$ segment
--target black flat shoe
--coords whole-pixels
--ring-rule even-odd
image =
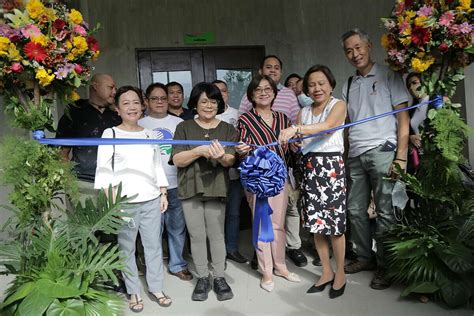
[[[305,292],[308,293],[317,293],[323,291],[326,287],[328,285],[332,285],[332,284],[334,281],[334,279],[327,282],[317,286],[315,285],[314,285]]]
[[[344,284],[341,288],[336,290],[331,286],[330,290],[329,291],[329,298],[332,299],[339,297],[339,296],[343,295],[344,291],[345,291],[346,283],[344,283]]]

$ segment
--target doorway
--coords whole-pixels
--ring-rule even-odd
[[[138,76],[140,88],[144,90],[149,85],[156,82],[166,83],[176,81],[183,85],[185,98],[184,105],[186,104],[193,85],[203,81],[210,82],[217,79],[225,81],[228,85],[229,95],[229,105],[235,108],[239,107],[240,102],[253,75],[258,74],[259,64],[265,53],[265,46],[247,46],[243,47],[211,47],[189,48],[137,49]]]

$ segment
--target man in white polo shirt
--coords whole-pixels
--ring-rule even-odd
[[[282,62],[276,55],[267,55],[261,61],[259,73],[268,76],[277,84],[278,92],[272,106],[272,110],[284,113],[291,121],[294,125],[296,123],[298,114],[300,107],[294,92],[290,89],[283,86],[280,82],[282,74]],[[286,243],[288,256],[294,263],[297,267],[304,267],[307,263],[307,259],[301,250],[301,239],[299,235],[301,222],[300,213],[297,208],[297,202],[299,195],[299,191],[295,184],[295,187],[291,186],[289,194],[289,204],[287,210],[285,222],[286,236]],[[252,105],[245,94],[241,101],[239,109],[239,114],[247,112],[252,108]],[[252,267],[256,269],[256,256],[252,261]]]
[[[392,191],[394,182],[386,178],[390,176],[395,177],[395,164],[399,165],[402,169],[406,169],[406,163],[409,128],[409,118],[407,110],[394,115],[388,116],[362,124],[351,127],[348,132],[349,143],[348,158],[346,163],[349,179],[348,210],[351,227],[351,236],[358,259],[345,266],[346,273],[355,273],[365,270],[376,270],[370,286],[375,289],[384,289],[390,286],[390,282],[385,276],[386,259],[381,238],[385,232],[395,223],[392,207]],[[353,122],[379,114],[406,107],[409,98],[401,75],[384,66],[373,62],[370,55],[372,44],[367,34],[359,29],[355,29],[345,33],[342,37],[342,42],[345,54],[349,62],[356,68],[356,72],[345,84],[343,88],[343,98],[348,104],[348,118]],[[373,190],[377,214],[376,229],[377,252],[375,256],[372,251],[372,239],[369,220],[367,211]]]
[[[169,258],[168,271],[173,275],[184,281],[190,281],[193,277],[187,267],[187,263],[183,257],[183,251],[186,234],[186,229],[184,215],[181,203],[177,196],[177,171],[176,167],[168,164],[169,159],[172,148],[171,144],[162,144],[160,147],[162,164],[169,184],[167,193],[168,195],[168,210],[162,216],[163,223],[167,233],[167,237],[169,252]],[[139,125],[157,132],[158,139],[173,139],[174,134],[177,125],[183,121],[181,118],[168,114],[168,98],[167,87],[161,83],[152,83],[146,90],[146,94],[148,110],[148,116],[139,120]]]

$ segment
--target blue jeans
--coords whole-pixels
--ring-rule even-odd
[[[241,193],[241,184],[239,179],[235,180],[231,180],[230,182],[228,194],[228,200],[226,205],[225,224],[225,239],[226,249],[227,253],[232,252],[238,251],[238,242],[240,227],[240,205],[242,196]]]
[[[162,215],[162,229],[166,229],[167,232],[169,253],[169,272],[176,273],[181,271],[187,267],[187,263],[183,257],[183,250],[185,241],[186,231],[185,220],[181,202],[178,198],[177,189],[168,189],[168,210]]]

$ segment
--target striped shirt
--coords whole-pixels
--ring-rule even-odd
[[[300,107],[297,99],[294,93],[291,89],[287,88],[280,84],[278,84],[278,92],[272,106],[272,110],[285,114],[291,121],[291,123],[296,123],[298,114]],[[245,93],[240,103],[239,112],[240,115],[247,112],[253,108],[252,103],[248,99]]]
[[[272,111],[273,119],[272,126],[268,126],[263,119],[253,107],[250,111],[241,115],[238,121],[238,129],[241,141],[247,144],[258,145],[265,145],[277,141],[280,131],[287,128],[291,125],[290,121],[286,115],[280,112]],[[288,151],[288,146],[270,146],[269,149],[275,152],[284,160]]]

